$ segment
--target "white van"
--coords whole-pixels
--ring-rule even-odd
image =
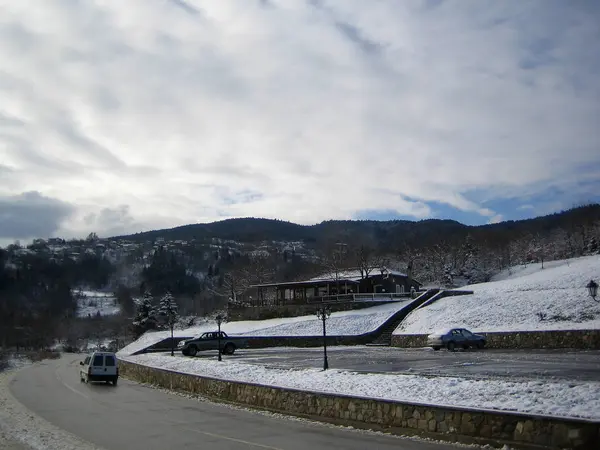
[[[80,380],[85,383],[97,381],[104,381],[107,383],[112,382],[116,387],[119,373],[117,359],[114,353],[110,352],[95,352],[86,357],[85,360],[80,362]]]

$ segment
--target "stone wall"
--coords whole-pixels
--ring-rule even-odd
[[[245,337],[248,342],[249,348],[291,347],[323,347],[323,336],[291,336],[277,337],[273,337]],[[359,335],[337,336],[327,336],[327,346],[356,345],[364,345],[373,341],[376,332]]]
[[[317,308],[320,304],[304,304],[290,304],[278,306],[250,307],[243,307],[230,304],[228,307],[228,319],[231,321],[254,320],[263,320],[275,318],[292,317],[296,317],[310,315],[314,315]],[[370,302],[359,302],[329,303],[327,304],[330,308],[332,312],[353,310],[356,309],[362,309],[389,303],[389,301],[372,301]]]
[[[487,348],[507,349],[551,349],[560,348],[583,349],[600,349],[600,330],[571,330],[567,331],[529,331],[477,333],[486,336],[486,344]],[[421,334],[392,335],[392,346],[408,348],[426,347],[427,335]]]
[[[385,431],[397,434],[413,434],[452,441],[503,444],[524,448],[535,445],[551,448],[571,448],[579,450],[598,449],[597,444],[600,440],[600,423],[582,420],[553,418],[519,414],[444,407],[307,392],[297,390],[219,380],[146,367],[120,360],[120,373],[128,378],[166,388],[257,408],[344,425]]]

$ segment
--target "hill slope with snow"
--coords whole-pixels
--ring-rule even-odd
[[[230,335],[272,337],[309,336],[320,336],[322,332],[322,322],[314,315],[297,317],[250,321],[229,322],[222,325],[221,329]],[[327,334],[340,336],[361,335],[375,330],[398,311],[413,301],[408,299],[368,308],[348,311],[333,312],[327,322]],[[120,351],[122,355],[132,354],[171,336],[169,331],[147,332],[137,340]],[[214,321],[207,322],[197,326],[174,331],[175,337],[188,337],[197,336],[204,332],[215,331],[217,327]]]
[[[585,287],[590,280],[600,278],[600,255],[572,259],[547,262],[542,270],[540,263],[514,267],[495,276],[491,282],[465,286],[470,290],[475,291],[473,295],[444,298],[428,306],[420,308],[409,314],[393,334],[427,334],[439,329],[451,327],[463,327],[479,332],[553,330],[600,329],[600,303],[594,302]]]

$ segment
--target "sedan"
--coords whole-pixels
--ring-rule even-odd
[[[461,347],[465,349],[472,347],[480,349],[484,348],[486,343],[484,336],[475,334],[464,328],[452,328],[429,334],[427,340],[427,345],[432,347],[434,350],[438,350],[443,347],[447,348],[450,351],[455,351],[456,347]]]

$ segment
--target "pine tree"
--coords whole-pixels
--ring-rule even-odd
[[[179,316],[178,313],[178,306],[174,298],[170,292],[168,292],[161,298],[158,312],[160,316],[164,317],[169,328],[171,333],[171,356],[174,356],[174,327],[176,323]]]
[[[157,328],[157,323],[156,310],[153,304],[153,298],[150,292],[146,291],[144,294],[143,298],[136,301],[136,313],[133,322],[133,330],[136,338],[140,336],[147,331]]]

